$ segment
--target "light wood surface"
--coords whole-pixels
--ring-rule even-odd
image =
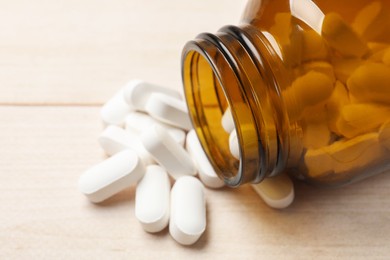
[[[194,246],[186,247],[178,245],[165,230],[156,235],[145,233],[134,218],[134,188],[129,188],[101,205],[92,205],[78,192],[76,186],[79,175],[90,166],[102,160],[104,156],[95,139],[102,129],[99,119],[99,106],[113,94],[123,83],[132,78],[141,78],[175,88],[180,89],[180,54],[183,43],[203,31],[213,32],[223,25],[237,23],[245,1],[202,0],[136,1],[73,1],[26,1],[2,1],[0,12],[0,224],[0,259],[248,259],[369,259],[390,257],[390,174],[382,174],[340,189],[324,190],[296,183],[296,200],[290,208],[280,211],[268,208],[249,186],[236,189],[207,190],[208,230]]]

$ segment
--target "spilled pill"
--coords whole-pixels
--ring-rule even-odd
[[[135,151],[140,157],[145,164],[150,164],[154,162],[153,158],[151,156],[145,149],[139,137],[135,134],[125,130],[117,126],[111,125],[106,128],[101,134],[98,138],[99,143],[108,156],[111,156],[123,150],[127,149],[131,149]]]
[[[256,192],[264,201],[267,205],[273,208],[280,209],[288,207],[292,203],[294,199],[294,187],[292,182],[290,178],[285,174],[281,174],[276,176],[269,178],[264,179],[261,183],[256,184],[252,184],[252,186]]]
[[[175,141],[163,127],[158,125],[154,125],[147,130],[141,137],[143,145],[146,149],[160,165],[164,167],[167,171],[174,179],[178,179],[180,176],[189,175],[196,176],[196,169],[192,160],[188,154],[182,146]]]
[[[170,210],[170,181],[167,173],[162,167],[155,165],[151,165],[146,168],[146,172],[142,179],[138,183],[136,188],[135,203],[135,215],[145,231],[153,233],[154,232],[158,232],[164,229],[168,225]]]
[[[78,184],[79,190],[92,202],[96,203],[101,202],[128,187],[136,183],[140,179],[141,179],[145,171],[145,168],[142,162],[134,151],[130,150],[124,150],[96,165],[89,169],[80,176]]]
[[[119,125],[119,126],[123,125],[125,118],[127,115],[131,110],[130,106],[125,102],[124,97],[124,89],[120,89],[113,97],[104,104],[100,111],[100,115],[104,125]]]
[[[136,132],[137,134],[141,134],[147,129],[156,124],[163,126],[176,141],[178,143],[182,145],[183,146],[185,142],[186,134],[184,130],[165,124],[153,118],[147,114],[141,112],[133,111],[128,114],[125,121],[125,129],[128,130]]]
[[[190,120],[185,102],[181,100],[164,94],[156,93],[152,93],[149,98],[145,106],[145,111],[149,113],[149,115],[162,122],[182,129],[189,130],[193,127]]]
[[[172,237],[179,243],[185,245],[191,245],[197,241],[206,229],[206,208],[204,188],[201,182],[196,178],[189,176],[185,176],[177,179],[171,191],[171,210],[169,226],[169,231]]]
[[[180,94],[176,91],[168,88],[156,85],[140,80],[132,80],[125,86],[123,96],[124,94],[124,99],[131,108],[141,111],[145,111],[145,106],[150,97],[151,93],[162,93],[169,96],[179,99],[181,98]]]
[[[199,175],[200,180],[208,187],[213,188],[219,188],[224,186],[224,181],[218,177],[207,157],[196,134],[195,130],[191,130],[187,135],[186,143],[186,147],[188,152],[194,161],[197,167]]]

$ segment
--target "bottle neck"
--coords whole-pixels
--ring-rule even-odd
[[[273,50],[266,41],[262,33],[248,25],[240,27],[230,26],[221,28],[216,35],[205,33],[200,35],[193,41],[188,42],[184,48],[182,59],[182,74],[185,94],[191,119],[200,141],[209,159],[217,173],[230,186],[236,186],[249,182],[259,182],[266,177],[275,175],[283,170],[286,164],[288,151],[288,135],[285,110],[281,101],[276,73],[282,73],[280,67],[272,62]],[[240,160],[235,159],[231,154],[229,144],[229,134],[222,128],[221,119],[228,106],[231,111],[239,144]]]

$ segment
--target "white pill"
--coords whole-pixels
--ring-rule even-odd
[[[178,179],[180,176],[189,175],[196,175],[196,169],[193,163],[191,158],[181,145],[175,142],[175,141],[164,128],[158,125],[154,125],[145,132],[141,137],[143,145],[146,149],[160,165],[164,167],[167,171],[174,179]]]
[[[181,98],[180,93],[172,89],[160,86],[145,82],[141,80],[133,80],[128,82],[124,89],[124,98],[128,105],[133,109],[141,111],[145,111],[145,106],[149,98],[152,93],[162,93],[169,96],[179,99]]]
[[[236,132],[234,129],[230,134],[229,139],[229,148],[232,155],[232,156],[238,160],[240,159],[240,155],[239,144]]]
[[[169,226],[169,230],[172,237],[179,243],[185,245],[191,245],[197,241],[206,229],[206,206],[204,188],[201,182],[194,177],[186,176],[177,180],[174,185],[171,192],[171,212]]]
[[[143,146],[143,145],[139,137],[135,134],[129,131],[126,131],[118,126],[110,125],[104,130],[98,138],[99,143],[108,156],[111,156],[123,150],[127,149],[131,149],[135,151],[145,164],[150,164],[155,163],[153,159]]]
[[[110,197],[129,186],[136,183],[143,175],[145,171],[145,168],[142,162],[134,151],[130,150],[124,150],[87,170],[80,177],[78,185],[79,189],[91,202],[98,203]]]
[[[230,108],[227,108],[223,115],[221,120],[222,126],[226,133],[231,133],[235,128],[234,122]]]
[[[189,130],[193,127],[190,120],[185,102],[181,100],[164,94],[156,93],[152,93],[149,98],[145,106],[145,110],[153,117],[158,120],[164,123],[175,126],[182,129]]]
[[[187,135],[186,143],[186,147],[188,152],[192,158],[198,170],[200,180],[207,186],[211,188],[220,188],[224,186],[224,181],[218,177],[216,173],[206,155],[196,134],[195,130],[191,130]]]
[[[140,112],[133,111],[128,114],[125,121],[125,128],[126,130],[130,130],[135,132],[138,134],[142,134],[146,129],[150,128],[153,124],[158,124],[162,126],[166,129],[167,129],[169,133],[176,141],[177,142],[183,146],[185,142],[186,134],[184,130],[165,124],[153,118],[147,114]]]
[[[164,229],[168,225],[170,210],[170,181],[168,175],[164,169],[156,165],[147,166],[146,172],[144,176],[137,185],[135,199],[135,215],[145,231],[150,232],[158,232]]]
[[[290,178],[285,174],[282,174],[269,178],[264,179],[261,183],[255,184],[251,184],[254,189],[267,205],[273,208],[280,209],[286,208],[293,202],[294,198],[294,187],[292,182]]]
[[[109,100],[105,103],[101,109],[100,113],[102,121],[103,121],[104,125],[119,125],[119,126],[123,125],[126,116],[131,110],[130,106],[125,102],[124,97],[124,89],[122,88]]]

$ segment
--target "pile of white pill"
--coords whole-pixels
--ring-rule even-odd
[[[190,245],[196,242],[206,229],[206,206],[204,185],[210,188],[220,188],[224,186],[224,182],[218,177],[203,150],[189,119],[185,102],[177,91],[138,80],[132,80],[121,89],[101,108],[101,116],[105,128],[97,140],[109,158],[90,168],[82,174],[79,180],[79,189],[91,202],[98,203],[103,201],[130,186],[136,185],[135,204],[135,215],[145,231],[153,233],[161,231],[169,225],[169,233],[179,244]],[[292,181],[286,176],[282,175],[275,178],[268,179],[259,184],[253,185],[256,191],[269,206],[276,208],[284,208],[292,203],[294,196]],[[231,118],[223,118],[222,123],[227,130],[234,132],[234,125]],[[234,145],[238,147],[237,139]]]

